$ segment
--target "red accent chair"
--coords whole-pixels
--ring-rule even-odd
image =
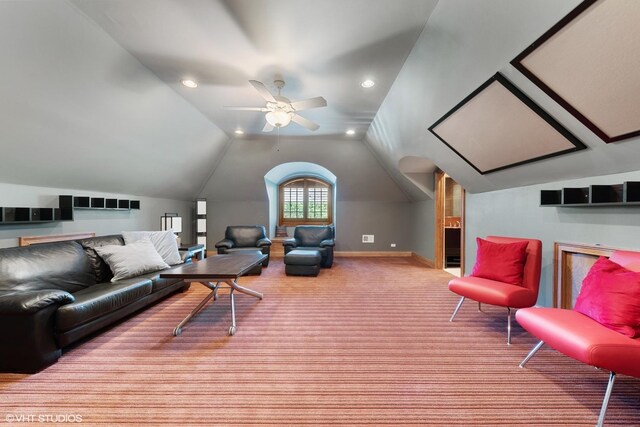
[[[540,281],[542,244],[540,240],[522,238],[491,236],[487,236],[486,240],[495,243],[511,243],[525,241],[529,242],[526,251],[526,258],[522,285],[516,285],[478,277],[467,276],[453,279],[449,283],[449,290],[461,296],[460,300],[450,319],[452,322],[466,298],[477,301],[479,310],[482,303],[498,306],[507,307],[507,344],[511,345],[511,308],[519,308],[532,307],[537,302]]]
[[[608,404],[615,380],[616,374],[622,374],[640,378],[640,339],[634,339],[607,328],[594,320],[574,310],[554,308],[528,308],[516,312],[516,319],[521,326],[540,340],[521,363],[520,368],[524,366],[545,343],[550,347],[565,355],[584,363],[598,368],[610,371],[609,381],[605,394],[598,421],[597,426],[603,425]],[[622,251],[616,251],[611,255],[610,260],[632,271],[640,271],[640,252]]]

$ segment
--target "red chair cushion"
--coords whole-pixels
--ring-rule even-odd
[[[457,294],[476,301],[492,305],[516,308],[529,307],[535,304],[537,297],[537,292],[531,290],[520,286],[478,277],[466,276],[468,277],[454,278],[449,283],[449,290]]]
[[[488,279],[515,285],[521,285],[523,280],[524,265],[526,260],[526,252],[529,241],[524,241],[509,243],[496,243],[486,240],[480,238],[476,238],[477,244],[477,252],[476,261],[471,276]]]
[[[582,288],[574,306],[575,310],[591,318],[610,329],[633,338],[640,336],[640,273],[631,271],[602,256],[592,267],[582,283]]]
[[[574,310],[532,307],[521,309],[516,312],[516,319],[523,328],[552,348],[566,355],[584,363],[621,374],[640,377],[640,340],[630,338],[606,328],[597,322]]]

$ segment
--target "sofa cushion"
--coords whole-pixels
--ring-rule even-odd
[[[167,264],[174,265],[182,263],[183,261],[178,249],[177,238],[173,231],[170,230],[166,231],[139,231],[123,232],[123,237],[126,245],[137,242],[146,238],[150,240],[158,253]]]
[[[523,281],[524,266],[527,255],[526,253],[529,242],[525,241],[510,243],[497,243],[486,240],[480,238],[476,238],[477,244],[477,252],[476,261],[471,276],[502,282],[514,285],[521,285]]]
[[[171,267],[164,262],[149,239],[145,239],[127,245],[121,246],[116,245],[96,247],[96,251],[110,267],[113,273],[112,282],[134,277],[147,273],[164,269]]]
[[[113,283],[102,283],[79,291],[74,294],[75,302],[61,306],[56,313],[56,329],[63,332],[70,330],[78,326],[123,307],[138,300],[151,293],[152,289],[152,285],[151,280],[134,278]]]
[[[518,285],[514,285],[503,282],[471,276],[457,277],[450,281],[448,287],[453,292],[479,302],[494,305],[515,308],[529,307],[535,304],[537,297],[537,292],[532,290]]]
[[[27,291],[49,289],[56,289],[73,293],[96,283],[95,274],[81,246],[71,241],[28,246],[0,249],[0,290]]]
[[[576,301],[574,309],[593,319],[608,328],[633,338],[640,336],[640,272],[633,272],[601,256],[592,267],[583,281],[580,293]]]
[[[96,252],[94,248],[109,245],[124,245],[124,241],[122,237],[117,235],[111,235],[109,236],[104,236],[78,240],[77,242],[83,247],[86,254],[90,261],[93,268],[97,283],[102,283],[110,281],[113,276],[110,268],[100,256]]]
[[[162,271],[154,271],[156,272],[147,273],[136,277],[136,279],[141,279],[139,280],[146,279],[151,280],[152,284],[152,294],[160,290],[168,287],[178,282],[182,281],[182,279],[172,278],[160,278],[159,276]]]

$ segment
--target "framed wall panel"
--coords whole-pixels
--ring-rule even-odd
[[[581,289],[582,283],[588,272],[599,257],[603,256],[608,258],[617,249],[595,244],[568,243],[560,242],[554,242],[554,296],[553,307],[559,308],[572,309],[579,294]]]
[[[514,59],[510,63],[579,120],[607,144],[640,135],[640,53],[640,0],[586,0],[566,16]]]
[[[489,173],[586,148],[586,146],[498,72],[431,126],[429,130],[438,138],[481,174]]]

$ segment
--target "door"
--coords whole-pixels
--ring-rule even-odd
[[[445,173],[438,171],[435,176],[436,184],[436,215],[435,234],[436,238],[435,245],[435,266],[439,269],[445,269],[455,275],[460,276],[464,275],[464,226],[465,204],[465,191],[461,186]]]

